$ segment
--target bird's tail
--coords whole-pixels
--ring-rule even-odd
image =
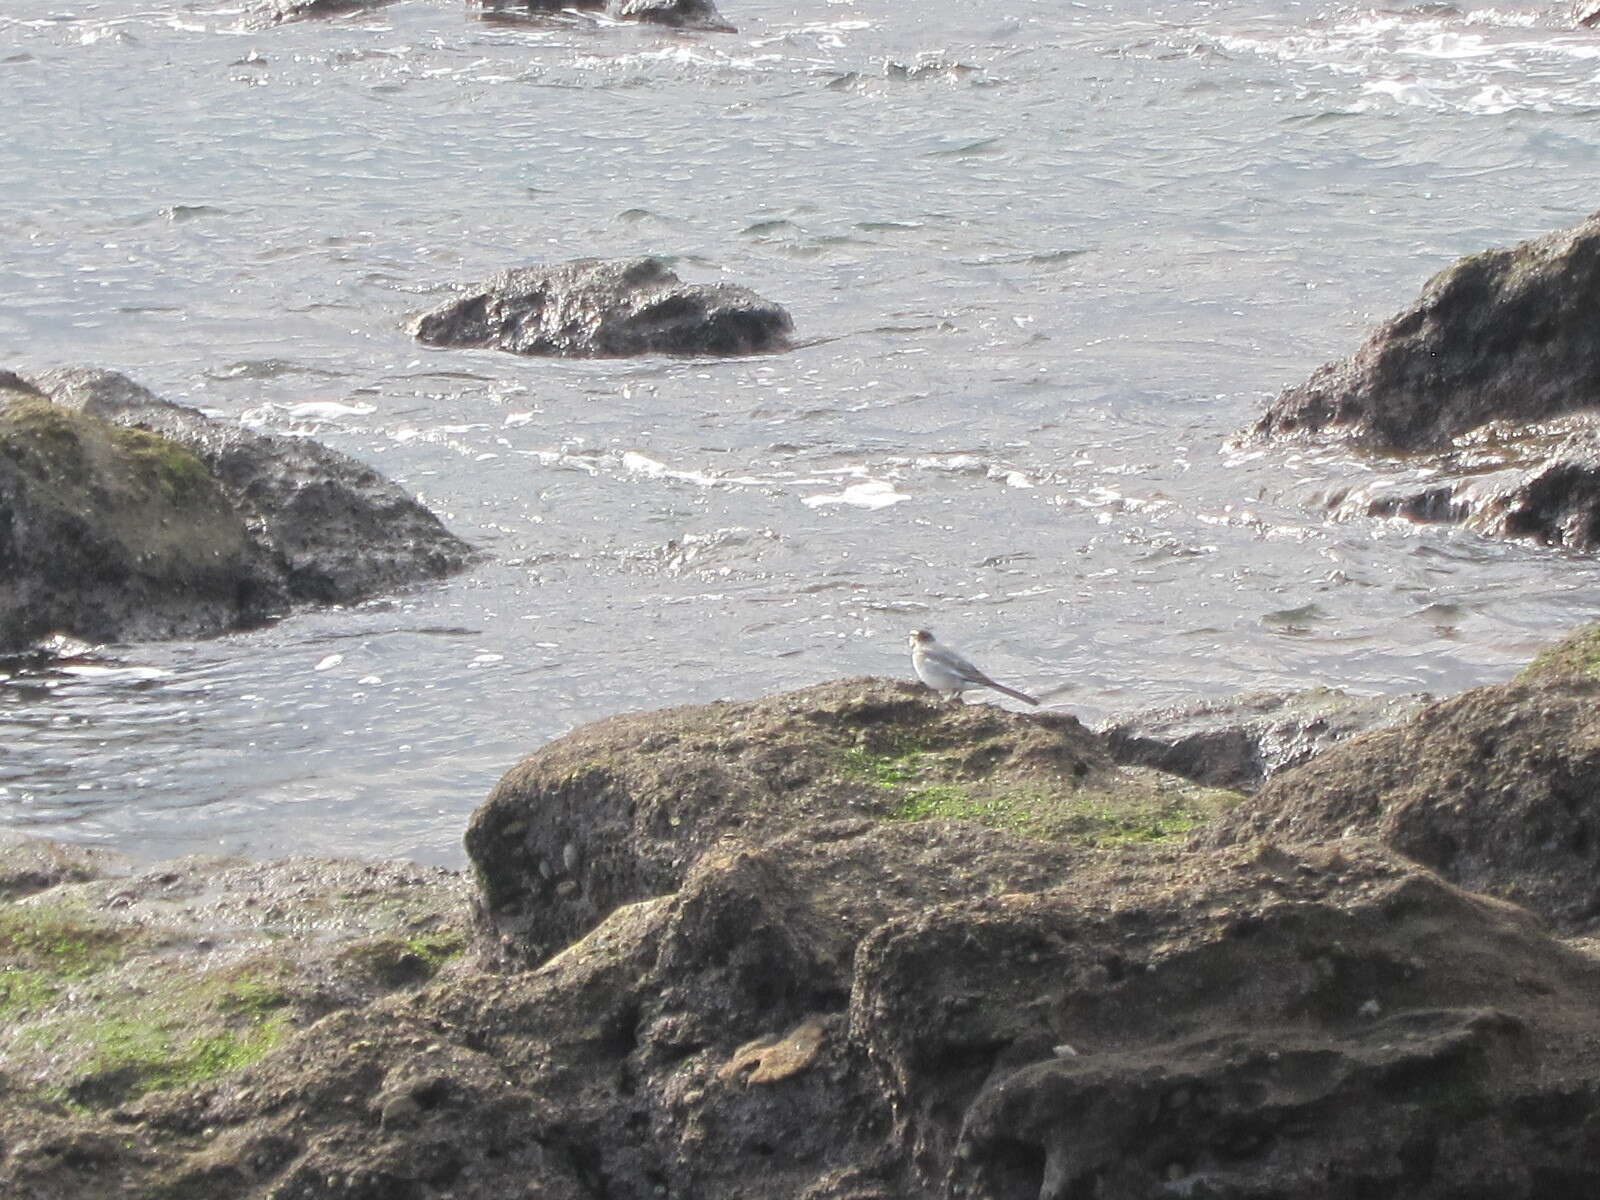
[[[1040,702],[1036,699],[1018,690],[991,681],[989,686],[996,690],[1033,706],[1038,706]]]

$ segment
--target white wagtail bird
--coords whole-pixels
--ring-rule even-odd
[[[983,687],[990,688],[1037,707],[1039,701],[1024,693],[994,681],[961,655],[941,644],[930,631],[918,629],[909,634],[913,666],[918,677],[925,685],[937,692],[951,693],[958,701],[963,691]]]

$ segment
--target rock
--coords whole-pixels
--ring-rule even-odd
[[[1571,16],[1573,23],[1580,26],[1592,28],[1600,23],[1600,0],[1574,0],[1571,9]]]
[[[907,821],[933,817],[962,817],[1051,839],[1080,842],[1157,841],[1185,833],[1230,798],[1157,772],[1117,768],[1099,739],[1068,714],[1017,714],[986,704],[949,705],[909,682],[857,677],[749,702],[695,706],[617,717],[589,725],[545,747],[508,772],[474,815],[464,840],[480,883],[485,948],[531,964],[580,936],[617,905],[675,891],[699,856],[728,834],[755,841],[840,820]],[[549,865],[570,863],[577,877],[563,880]]]
[[[858,951],[851,1016],[896,1114],[892,1137],[925,1194],[996,1197],[1092,1195],[1122,1200],[1161,1195],[1176,1171],[1186,1194],[1237,1197],[1460,1196],[1492,1179],[1499,1194],[1535,1197],[1541,1170],[1585,1188],[1596,1172],[1576,1154],[1536,1150],[1555,1128],[1582,1128],[1578,1088],[1543,1077],[1540,1064],[1566,1055],[1593,1017],[1583,993],[1598,968],[1541,936],[1526,914],[1470,897],[1353,841],[1337,852],[1270,849],[1253,857],[1197,857],[1152,874],[1077,879],[1055,891],[941,906],[882,925]],[[1520,997],[1518,980],[1538,977],[1550,988],[1539,1000]],[[1064,1037],[1081,1052],[1061,1058],[1050,1047]],[[1375,997],[1384,1017],[1360,1016]]]
[[[608,16],[621,20],[635,20],[703,31],[736,32],[733,26],[727,23],[711,0],[607,0],[606,11]]]
[[[1590,932],[1600,927],[1600,723],[1600,680],[1554,674],[1528,682],[1481,688],[1426,707],[1399,725],[1353,738],[1270,780],[1254,798],[1234,808],[1198,837],[1206,844],[1226,844],[1258,837],[1327,843],[1351,835],[1375,837],[1461,886],[1526,905],[1565,932]]]
[[[330,18],[377,9],[391,4],[395,0],[265,0],[246,14],[246,23],[259,28],[312,18]]]
[[[711,0],[574,0],[468,0],[480,15],[497,17],[553,14],[567,10],[603,12],[613,20],[632,20],[706,32],[737,32],[724,18]]]
[[[1579,629],[1541,651],[1517,677],[1517,682],[1529,683],[1572,676],[1600,681],[1600,624]]]
[[[1441,448],[1460,435],[1498,420],[1520,425],[1600,404],[1600,330],[1591,319],[1595,297],[1600,294],[1600,218],[1599,214],[1574,227],[1508,248],[1492,250],[1463,258],[1431,279],[1415,305],[1378,328],[1351,358],[1319,368],[1304,384],[1283,391],[1247,436],[1259,439],[1327,433],[1384,451],[1399,452]]]
[[[20,1131],[43,1119],[38,1109],[12,1104],[0,1116],[0,1188],[26,1182],[60,1197],[215,1193],[219,1180],[260,1196],[497,1198],[509,1194],[617,1197],[979,1197],[1094,1195],[1143,1200],[1177,1177],[1193,1194],[1338,1200],[1358,1193],[1446,1200],[1490,1180],[1496,1196],[1584,1195],[1600,1186],[1590,1126],[1600,1069],[1591,1040],[1600,964],[1551,940],[1524,911],[1467,895],[1373,844],[1351,838],[1336,851],[1282,846],[1183,854],[1172,848],[1102,851],[1025,839],[961,822],[837,823],[707,851],[676,893],[617,909],[586,937],[532,972],[480,973],[467,964],[427,985],[332,1013],[252,1062],[218,1078],[150,1093],[115,1110],[117,1139],[83,1112],[51,1136],[70,1156],[42,1156]]]
[[[658,258],[613,260],[583,259],[548,267],[510,269],[417,319],[412,332],[427,345],[462,348],[495,348],[521,354],[579,357],[615,357],[648,354],[731,355],[773,352],[787,348],[792,323],[786,311],[745,288],[728,284],[686,285]]]
[[[336,1010],[365,1005],[379,995],[426,982],[465,948],[466,888],[460,875],[411,865],[306,859],[261,863],[199,858],[141,868],[119,860],[99,862],[84,848],[30,840],[22,849],[36,862],[68,865],[54,883],[0,903],[0,1006],[8,1036],[0,1042],[0,1080],[7,1080],[7,1106],[48,1110],[65,1098],[88,1112],[108,1113],[148,1093],[200,1083],[257,1060],[308,1024]],[[410,955],[416,968],[396,973],[392,964]]]
[[[70,367],[37,376],[29,385],[45,395],[1,392],[7,424],[0,428],[0,542],[10,538],[22,567],[8,586],[0,583],[0,649],[16,649],[47,632],[64,631],[89,640],[205,634],[266,619],[294,602],[346,603],[463,568],[471,549],[398,487],[365,465],[307,439],[256,433],[165,401],[115,372]]]
[[[58,842],[0,829],[0,902],[15,899],[65,883],[80,882],[128,874],[133,868],[133,860],[113,850],[98,847]]]
[[[0,653],[18,650],[56,631],[95,641],[207,634],[266,617],[283,599],[277,583],[214,475],[189,449],[149,432],[129,429],[53,404],[35,392],[0,391],[0,560],[6,564],[0,583]]]
[[[1555,422],[1531,426],[1517,433],[1495,438],[1486,450],[1469,447],[1440,454],[1431,465],[1425,486],[1389,480],[1330,498],[1330,506],[1338,516],[1402,517],[1417,522],[1459,524],[1490,536],[1523,539],[1576,551],[1590,551],[1600,545],[1600,434],[1585,428],[1562,435],[1550,428]]]
[[[1353,734],[1392,724],[1431,698],[1424,695],[1354,697],[1336,689],[1320,688],[1297,692],[1263,693],[1168,706],[1115,717],[1101,728],[1111,753],[1119,763],[1149,765],[1213,787],[1249,792],[1281,770],[1294,766]]]

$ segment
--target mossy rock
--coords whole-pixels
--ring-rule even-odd
[[[215,632],[258,615],[251,598],[258,583],[257,553],[242,522],[206,465],[187,449],[155,434],[115,425],[57,405],[34,393],[0,389],[0,558],[7,560],[10,586],[0,604],[0,651],[18,649],[49,633],[64,632],[90,641],[125,636]]]
[[[1065,712],[1021,714],[987,704],[949,704],[916,683],[857,677],[751,701],[685,707],[616,717],[584,727],[540,750],[507,774],[473,818],[466,840],[482,892],[487,931],[531,960],[574,940],[617,905],[675,890],[696,857],[726,835],[754,842],[844,819],[900,822],[930,817],[957,818],[1040,839],[1088,844],[1169,839],[1185,834],[1224,806],[1231,795],[1149,769],[1122,768],[1112,761],[1103,739]]]
[[[1527,683],[1560,676],[1576,676],[1591,679],[1600,679],[1600,625],[1581,628],[1540,652],[1517,677],[1517,682]]]
[[[123,1105],[144,1095],[197,1085],[256,1062],[317,1018],[432,979],[466,944],[467,910],[460,876],[410,865],[308,859],[246,865],[233,860],[193,859],[114,879],[64,883],[0,906],[0,1078],[9,1079],[11,1100],[42,1112],[97,1111]]]

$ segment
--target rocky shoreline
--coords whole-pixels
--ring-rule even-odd
[[[943,703],[920,685],[863,676],[748,701],[621,715],[576,730],[514,765],[475,813],[465,834],[471,877],[401,863],[200,859],[142,866],[114,854],[18,836],[0,845],[0,1194],[40,1200],[249,1198],[265,1200],[642,1200],[794,1195],[812,1200],[1144,1200],[1153,1197],[1463,1200],[1600,1194],[1600,824],[1600,631],[1582,631],[1512,681],[1449,697],[1363,701],[1325,690],[1135,715],[1097,733],[1067,714]],[[110,371],[0,374],[0,545],[18,568],[0,591],[0,651],[60,630],[96,639],[203,633],[441,576],[468,563],[471,550],[390,481],[314,443],[253,434],[160,399]],[[1596,217],[1575,230],[1457,263],[1351,358],[1284,394],[1246,439],[1336,438],[1373,453],[1458,455],[1494,442],[1527,470],[1498,507],[1467,508],[1460,487],[1409,507],[1568,547],[1592,547],[1598,527],[1583,471],[1544,454],[1555,421],[1567,446],[1592,442]],[[528,353],[751,353],[784,349],[789,315],[741,288],[684,286],[656,259],[512,272],[417,322],[425,341]]]
[[[1425,1197],[1581,1195],[1600,1187],[1593,1115],[1600,1097],[1594,888],[1600,840],[1587,835],[1599,676],[1590,632],[1546,656],[1522,679],[1420,707],[1271,774],[1252,798],[1116,759],[1112,740],[1063,715],[945,704],[914,683],[857,677],[762,699],[621,716],[575,731],[514,766],[474,816],[467,834],[472,878],[400,863],[194,860],[144,867],[107,853],[18,837],[0,844],[0,1192],[39,1200],[153,1197],[797,1197]]]

